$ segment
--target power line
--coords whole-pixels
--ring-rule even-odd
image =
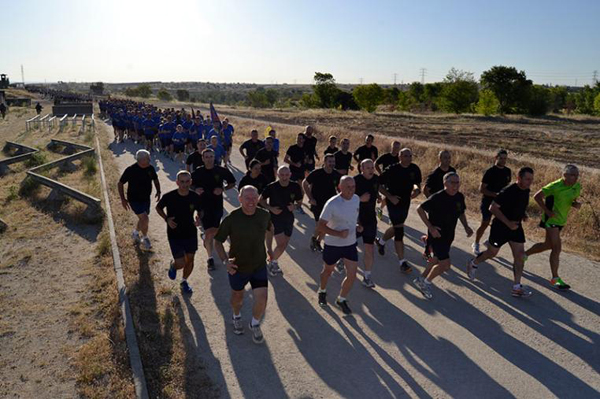
[[[424,84],[424,80],[427,70],[426,68],[420,68],[421,82],[421,84]]]
[[[599,71],[595,70],[593,72],[593,82],[595,85],[598,81],[597,76],[598,76],[598,72]]]

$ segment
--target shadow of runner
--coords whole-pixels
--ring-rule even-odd
[[[170,383],[169,374],[165,372],[170,364],[173,356],[173,340],[172,336],[173,316],[170,307],[167,307],[162,315],[158,309],[153,277],[149,265],[149,259],[150,255],[137,249],[137,255],[139,262],[138,280],[131,284],[128,290],[129,298],[136,328],[136,332],[149,393],[151,397],[159,397],[164,395],[163,389]]]
[[[267,398],[285,398],[289,396],[286,392],[277,369],[274,365],[269,347],[269,335],[265,334],[265,343],[260,345],[255,344],[252,340],[248,325],[252,316],[252,293],[246,292],[241,312],[245,331],[243,335],[237,335],[233,333],[232,324],[232,309],[230,303],[230,297],[231,291],[227,273],[223,267],[219,265],[217,270],[211,274],[210,287],[216,306],[222,314],[225,331],[225,337],[231,363],[241,390],[246,398],[262,397]]]
[[[299,350],[318,376],[332,389],[345,398],[364,398],[369,395],[376,397],[389,397],[391,392],[396,396],[403,396],[407,393],[394,378],[371,356],[363,345],[343,325],[335,310],[329,309],[322,309],[339,322],[351,343],[349,343],[316,311],[314,306],[299,292],[283,278],[276,278],[271,282],[282,314],[288,322],[291,328],[287,330],[295,342]],[[416,391],[420,390],[417,384],[408,375],[408,384]]]
[[[206,398],[229,397],[223,375],[221,369],[219,360],[214,357],[207,339],[205,329],[202,320],[200,316],[190,301],[190,297],[186,295],[182,295],[193,331],[190,330],[179,297],[175,297],[176,302],[174,306],[177,312],[179,319],[179,327],[185,348],[185,389],[186,398]],[[206,373],[204,361],[217,366],[213,369],[219,373],[213,382]],[[219,392],[217,386],[222,388],[225,392]]]

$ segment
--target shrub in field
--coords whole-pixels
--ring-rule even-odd
[[[355,87],[352,93],[355,101],[361,109],[363,109],[369,112],[372,112],[376,110],[377,106],[383,102],[385,93],[382,87],[375,83],[367,85]]]
[[[491,90],[486,89],[479,92],[479,100],[475,108],[477,113],[487,116],[493,115],[498,113],[499,109],[499,104],[498,100],[494,94]]]
[[[165,88],[161,88],[158,92],[157,94],[157,98],[163,101],[172,101],[173,97],[172,96]]]
[[[502,114],[507,113],[513,113],[518,112],[532,85],[532,81],[528,80],[524,71],[517,71],[515,67],[497,66],[493,66],[490,70],[484,71],[481,77],[481,83],[483,88],[491,90],[497,98],[500,104],[500,111]]]

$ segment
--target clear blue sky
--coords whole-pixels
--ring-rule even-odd
[[[408,1],[268,0],[206,0],[131,1],[127,0],[56,0],[50,1],[18,0],[0,0],[0,17],[4,41],[0,47],[0,73],[8,73],[13,82],[21,80],[20,65],[24,64],[26,81],[102,81],[106,82],[181,81],[311,83],[314,71],[331,72],[339,83],[391,83],[396,72],[398,83],[420,80],[420,68],[426,68],[425,82],[440,81],[451,67],[472,71],[478,78],[481,72],[495,65],[509,65],[523,70],[537,83],[580,85],[592,83],[593,70],[600,70],[600,0],[445,1],[439,0]]]

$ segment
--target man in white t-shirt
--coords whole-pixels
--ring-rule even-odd
[[[358,196],[354,194],[356,186],[353,177],[343,176],[339,184],[339,193],[327,201],[322,211],[316,230],[325,236],[325,247],[323,251],[323,269],[320,275],[320,287],[318,291],[318,302],[321,307],[327,307],[326,292],[327,282],[338,261],[343,259],[346,270],[346,276],[342,284],[340,295],[336,300],[336,304],[342,309],[343,313],[347,315],[352,313],[348,305],[346,297],[349,293],[356,278],[358,259],[356,232],[362,228],[358,224],[359,207],[360,201]]]

